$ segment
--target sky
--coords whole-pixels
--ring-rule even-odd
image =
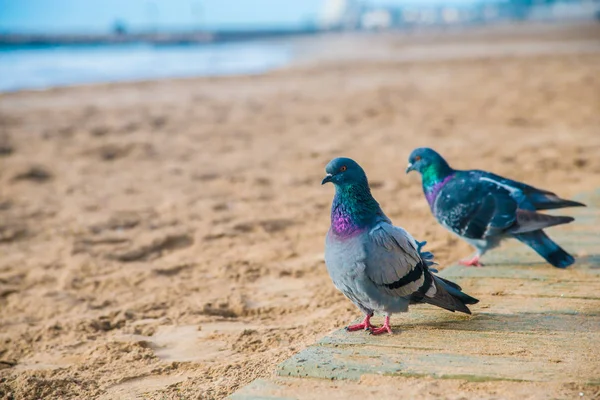
[[[324,6],[324,0],[0,0],[0,32],[25,33],[104,33],[109,31],[116,20],[122,20],[131,30],[155,27],[166,29],[206,28],[291,27],[301,26],[309,21],[317,19]],[[366,2],[372,5],[414,3],[416,0],[371,0]],[[418,0],[419,3],[440,3],[441,0]],[[452,0],[453,3],[468,3],[476,0]]]

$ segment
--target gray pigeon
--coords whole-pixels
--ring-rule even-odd
[[[476,248],[477,252],[472,259],[459,261],[466,266],[482,266],[480,259],[485,252],[499,245],[503,239],[515,238],[529,246],[556,268],[564,268],[574,263],[575,259],[545,234],[542,229],[574,221],[572,217],[541,214],[536,211],[586,205],[574,201],[562,199],[552,192],[543,190],[484,171],[476,170],[461,171],[452,169],[440,154],[429,148],[417,148],[410,155],[407,173],[413,170],[420,172],[425,196],[436,219],[446,228],[465,240]]]
[[[433,254],[420,251],[424,243],[417,242],[405,229],[393,226],[371,194],[366,175],[361,167],[354,161],[348,158],[335,158],[326,167],[327,174],[322,183],[332,182],[336,188],[331,211],[331,226],[326,237],[325,260],[329,274],[335,286],[359,308],[366,316],[362,323],[346,327],[348,331],[369,330],[373,334],[392,333],[389,320],[392,313],[407,312],[409,304],[428,303],[448,310],[472,314],[466,304],[476,304],[478,300],[462,292],[459,285],[432,274],[430,267],[433,263]],[[385,324],[377,329],[369,321],[376,311],[385,314]]]

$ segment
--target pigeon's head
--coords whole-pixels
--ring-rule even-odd
[[[327,176],[322,180],[322,184],[329,182],[331,182],[339,186],[360,183],[366,183],[367,181],[366,175],[360,165],[350,158],[339,157],[332,160],[327,164],[326,169]]]
[[[448,165],[446,162],[437,152],[430,148],[423,148],[425,147],[413,150],[409,157],[406,173],[413,171],[421,173],[426,170],[433,166],[435,168]]]

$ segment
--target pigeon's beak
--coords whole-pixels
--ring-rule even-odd
[[[332,174],[327,174],[324,179],[323,178],[321,185],[322,183],[322,185],[326,183],[331,182],[332,178]]]
[[[410,172],[414,170],[413,165],[412,163],[408,163],[408,165],[406,169],[406,173],[408,174]]]

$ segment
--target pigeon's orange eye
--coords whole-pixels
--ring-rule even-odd
[[[421,156],[416,156],[415,159],[415,161],[417,161],[421,160]]]
[[[347,167],[345,166],[341,166],[343,167],[340,167],[339,171],[342,172],[346,171],[347,169]]]

